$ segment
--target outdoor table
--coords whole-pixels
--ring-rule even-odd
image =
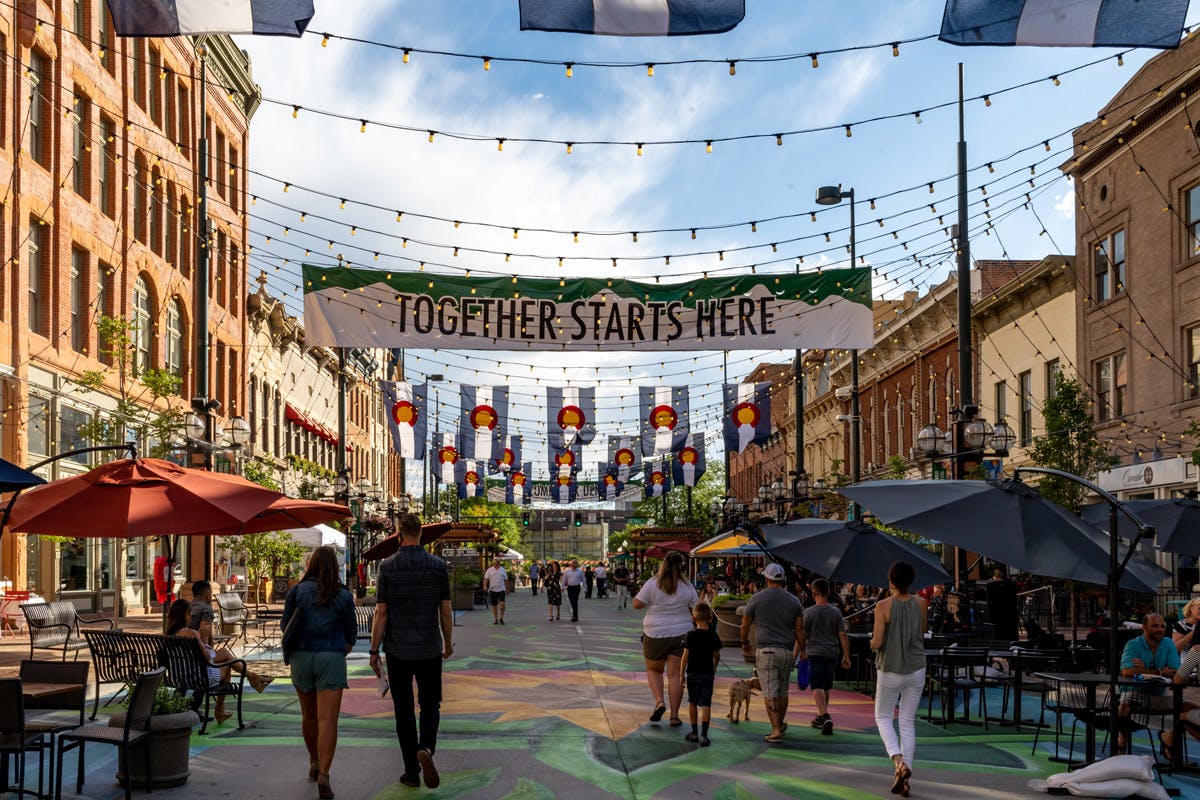
[[[79,688],[79,684],[65,683],[37,682],[26,682],[22,681],[22,692],[24,699],[28,700],[37,699],[61,693],[65,693]]]
[[[1054,666],[1060,659],[1056,654],[1020,649],[988,650],[988,658],[1006,660],[1013,683],[1014,707],[1014,719],[1010,721],[1001,718],[1001,723],[1014,726],[1016,731],[1020,732],[1022,692],[1024,683],[1023,676],[1025,672]]]

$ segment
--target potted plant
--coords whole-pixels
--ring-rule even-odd
[[[717,597],[712,603],[712,607],[717,620],[717,631],[724,646],[735,647],[740,647],[741,639],[740,633],[741,617],[738,610],[745,606],[750,596],[742,594],[725,594]],[[753,624],[751,630],[751,640],[753,641],[755,632]]]
[[[152,789],[176,787],[187,782],[189,775],[190,740],[193,728],[201,722],[198,715],[191,707],[192,699],[160,684],[155,696],[149,724],[151,734],[145,747],[131,748],[129,755],[130,774],[133,788]],[[119,712],[110,718],[109,726],[121,728],[125,725],[126,712]],[[153,762],[153,781],[147,781],[146,763],[148,758]],[[116,780],[123,785],[125,776],[118,772]]]
[[[452,578],[453,590],[453,600],[452,605],[455,610],[473,610],[476,590],[480,588],[483,577],[482,572],[476,569],[464,567],[459,567],[454,570]]]

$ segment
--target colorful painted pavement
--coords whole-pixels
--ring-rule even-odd
[[[726,650],[713,706],[712,747],[702,749],[683,741],[687,729],[646,722],[652,703],[643,673],[638,636],[641,616],[632,610],[618,611],[611,600],[582,600],[581,623],[546,622],[544,600],[523,590],[509,602],[506,626],[496,626],[482,608],[459,616],[456,629],[456,658],[448,662],[437,761],[443,780],[436,797],[523,800],[558,798],[714,798],[718,800],[801,798],[840,800],[889,797],[891,770],[874,729],[872,699],[843,689],[833,693],[834,737],[821,736],[807,724],[815,713],[810,694],[793,691],[789,730],[781,746],[762,742],[767,727],[760,697],[753,698],[750,721],[735,726],[726,719],[729,682],[750,672],[736,651]],[[316,798],[315,785],[306,780],[307,758],[300,738],[298,705],[285,676],[260,695],[246,694],[247,729],[239,731],[229,723],[205,736],[193,735],[192,777],[184,788],[154,792],[154,798]],[[913,784],[913,797],[950,798],[1042,797],[1027,788],[1028,781],[1058,771],[1043,751],[1031,756],[1032,735],[997,726],[988,731],[958,724],[947,730],[921,721]],[[345,696],[332,784],[341,800],[409,798],[428,791],[396,784],[401,768],[390,700],[377,697],[362,642],[351,658],[352,689]],[[104,748],[89,748],[87,797],[116,798],[122,793],[112,783],[114,761]],[[1183,796],[1200,797],[1200,782],[1167,778],[1166,785],[1180,788]],[[66,789],[73,788],[74,760],[68,757]]]

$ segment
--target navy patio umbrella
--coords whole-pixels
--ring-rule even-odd
[[[45,479],[4,459],[0,459],[0,493],[15,491],[47,483]]]
[[[1130,500],[1121,505],[1157,529],[1156,546],[1163,551],[1192,555],[1200,555],[1200,502],[1193,498],[1170,498],[1150,500]],[[1109,506],[1105,503],[1084,506],[1081,518],[1107,532],[1110,521]],[[1122,538],[1131,540],[1137,536],[1137,528],[1127,516],[1118,515],[1118,535]]]

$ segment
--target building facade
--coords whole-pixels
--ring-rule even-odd
[[[762,485],[769,485],[778,479],[788,484],[788,471],[794,464],[794,398],[795,377],[793,364],[765,363],[755,367],[742,383],[770,382],[771,426],[772,432],[769,440],[761,445],[750,445],[741,453],[730,453],[729,458],[729,492],[741,502],[752,503]]]

